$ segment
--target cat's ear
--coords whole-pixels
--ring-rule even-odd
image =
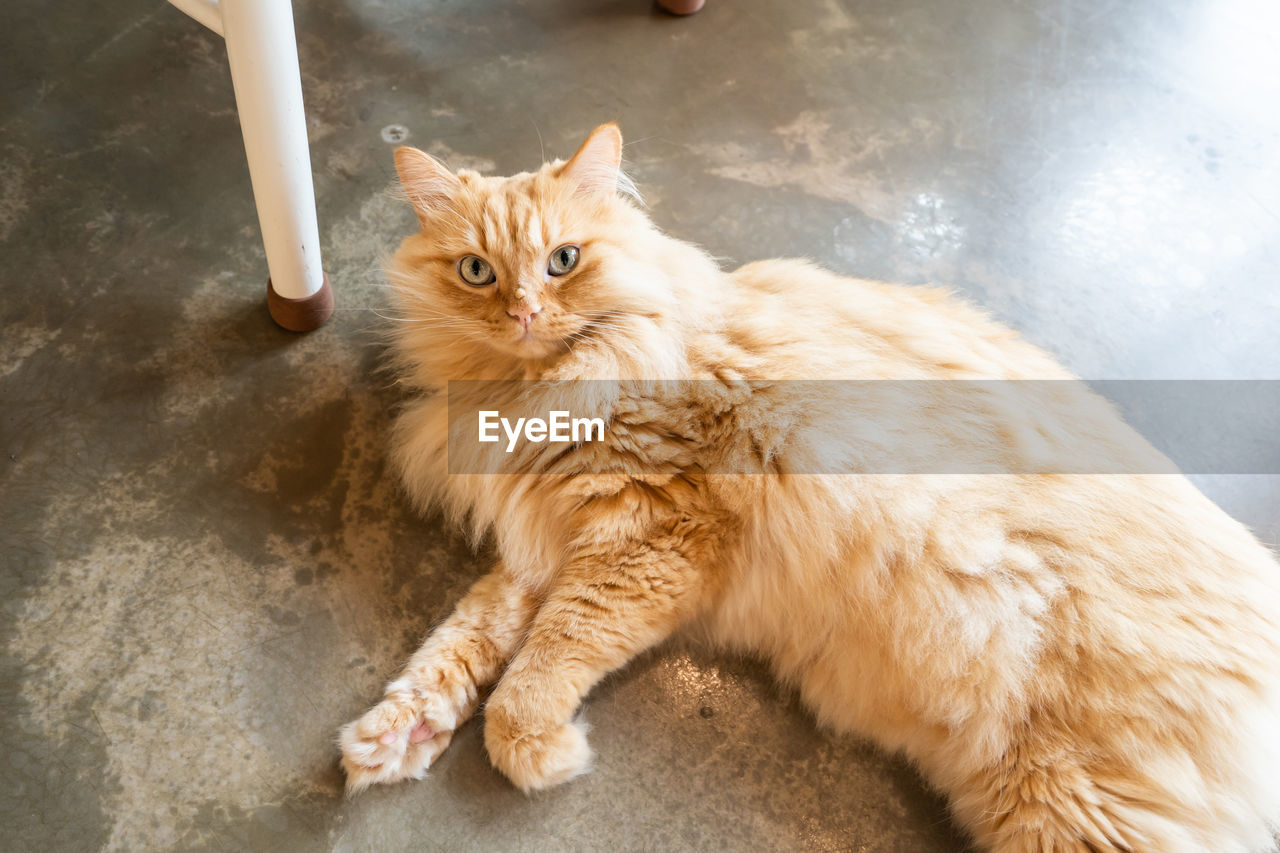
[[[617,189],[621,162],[622,136],[616,123],[608,123],[595,129],[572,158],[560,168],[559,176],[575,186],[574,195],[585,196],[600,194],[613,195]]]
[[[449,207],[451,198],[459,191],[460,183],[456,175],[434,158],[424,152],[409,146],[400,146],[394,153],[395,164],[402,185],[424,228],[429,217]]]

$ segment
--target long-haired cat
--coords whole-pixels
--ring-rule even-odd
[[[944,292],[837,277],[798,260],[765,261],[726,274],[702,251],[661,234],[622,190],[619,129],[605,124],[568,160],[503,179],[450,170],[412,147],[396,151],[396,169],[422,224],[395,255],[392,274],[400,316],[394,350],[403,381],[417,393],[397,422],[393,454],[413,498],[494,539],[500,558],[388,686],[383,701],[339,733],[349,790],[422,776],[487,689],[483,737],[492,763],[524,791],[555,785],[587,770],[591,754],[576,712],[585,694],[606,674],[683,626],[700,627],[717,643],[766,657],[824,724],[906,753],[947,797],[954,814],[982,848],[1000,851],[1258,851],[1270,849],[1280,808],[1280,568],[1269,551],[1178,474],[1151,474],[1162,459],[1128,432],[1105,404],[1070,381],[1042,383],[1063,398],[1044,408],[1002,406],[974,392],[963,408],[922,406],[912,422],[877,422],[877,408],[836,405],[798,380],[1070,380],[1049,356]],[[524,445],[498,473],[450,472],[447,382],[470,379],[571,387],[579,380],[699,380],[658,386],[641,382],[588,401],[609,416],[604,442]],[[1009,474],[857,473],[859,461],[914,456],[907,471],[946,471],[951,447]],[[1039,474],[1073,453],[1070,435],[1094,436],[1093,449],[1127,474]],[[607,473],[612,458],[653,467]]]

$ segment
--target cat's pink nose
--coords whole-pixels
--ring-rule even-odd
[[[535,317],[540,313],[540,306],[531,305],[528,303],[522,303],[514,307],[507,309],[508,315],[518,320],[522,325],[525,330],[528,330]]]

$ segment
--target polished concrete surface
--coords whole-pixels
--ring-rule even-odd
[[[944,851],[964,848],[943,807],[907,765],[856,740],[824,733],[758,664],[672,643],[608,679],[586,702],[599,762],[593,774],[534,798],[518,794],[486,763],[477,725],[467,725],[427,780],[343,799],[333,734],[379,696],[381,685],[487,563],[437,518],[415,518],[388,473],[383,452],[397,392],[378,371],[382,260],[415,221],[386,190],[394,173],[384,127],[403,125],[411,142],[458,165],[508,173],[569,152],[596,123],[620,120],[630,167],[660,225],[734,263],[772,255],[806,255],[840,271],[881,279],[952,284],[1088,378],[1280,378],[1280,13],[1270,0],[939,2],[920,0],[711,0],[699,16],[675,20],[636,0],[301,0],[295,2],[325,261],[340,309],[323,330],[301,337],[274,328],[263,305],[266,271],[221,41],[158,0],[63,4],[16,0],[5,7],[0,96],[0,597],[3,608],[0,846],[7,850],[771,850]],[[1202,477],[1209,494],[1272,544],[1280,540],[1280,477]]]

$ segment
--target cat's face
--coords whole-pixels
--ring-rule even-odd
[[[422,224],[422,232],[406,242],[397,259],[395,279],[403,319],[418,326],[436,345],[473,352],[476,359],[544,360],[565,352],[587,336],[607,330],[628,312],[648,310],[629,255],[625,221],[636,212],[617,197],[621,137],[615,125],[600,127],[569,162],[544,165],[539,171],[505,178],[485,177],[465,171],[455,175],[427,155],[409,147],[396,151],[397,170]]]

